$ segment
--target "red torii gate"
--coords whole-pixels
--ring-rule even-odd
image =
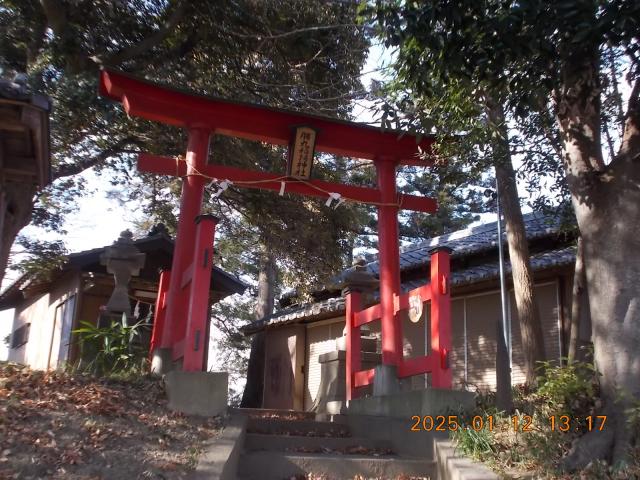
[[[365,125],[197,95],[172,89],[111,70],[102,70],[100,78],[99,94],[122,103],[127,114],[188,129],[188,144],[185,158],[169,158],[140,153],[138,164],[139,171],[183,177],[179,222],[171,271],[162,275],[156,309],[153,348],[170,349],[173,362],[181,360],[184,371],[200,371],[204,369],[210,278],[216,217],[200,214],[205,186],[210,179],[228,180],[238,186],[279,191],[285,183],[287,192],[327,198],[333,193],[346,200],[376,205],[378,209],[380,281],[380,304],[360,313],[355,301],[347,315],[347,332],[358,331],[362,324],[379,318],[381,322],[383,364],[397,366],[401,376],[433,372],[435,387],[451,388],[451,377],[446,355],[451,346],[449,303],[447,284],[449,258],[447,252],[440,252],[431,264],[439,265],[437,280],[442,287],[420,298],[432,301],[432,355],[406,363],[403,358],[401,326],[396,313],[408,307],[407,295],[401,295],[400,284],[398,214],[399,208],[431,213],[436,211],[436,202],[429,198],[397,193],[395,176],[397,165],[431,165],[418,157],[419,150],[430,151],[433,138],[425,137],[419,142],[411,134],[387,131]],[[315,150],[339,155],[373,160],[377,175],[377,189],[327,182],[315,179],[303,180],[270,173],[246,170],[208,163],[210,135],[219,134],[280,145],[289,145],[293,126],[307,125],[317,131]],[[349,369],[347,381],[354,389],[347,395],[352,396],[356,389],[373,381],[373,372],[357,372],[357,360]],[[359,338],[349,333],[348,358],[359,357]]]

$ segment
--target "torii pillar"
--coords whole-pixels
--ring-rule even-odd
[[[180,212],[172,262],[171,272],[182,272],[187,269],[192,260],[193,241],[196,237],[196,226],[195,219],[200,215],[206,179],[196,174],[206,165],[209,153],[210,131],[205,128],[190,128],[188,134],[188,141],[186,155],[187,175],[183,180],[180,202]],[[182,287],[182,281],[175,279],[169,283],[167,294],[166,311],[163,318],[171,319],[167,326],[163,325],[160,341],[153,353],[152,365],[155,374],[164,374],[173,368],[172,350],[176,336],[176,332],[185,327],[188,318],[185,314],[188,310],[187,298],[180,294]]]

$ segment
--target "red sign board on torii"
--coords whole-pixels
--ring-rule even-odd
[[[432,213],[436,210],[436,202],[431,198],[397,193],[395,176],[397,165],[414,165],[429,166],[430,162],[420,159],[417,152],[429,152],[434,139],[425,136],[419,143],[411,134],[389,131],[356,123],[196,95],[142,80],[120,72],[103,70],[100,77],[100,94],[122,103],[127,114],[187,129],[188,133],[187,153],[183,159],[140,154],[138,164],[139,171],[184,177],[172,270],[162,278],[157,302],[153,347],[171,350],[173,362],[181,360],[185,371],[199,371],[204,369],[208,315],[208,299],[214,230],[216,221],[214,217],[200,215],[205,186],[211,178],[229,181],[237,186],[281,191],[284,183],[287,192],[326,198],[335,195],[340,199],[377,205],[379,222],[380,302],[378,309],[382,333],[382,363],[403,369],[402,331],[397,314],[404,301],[400,288],[398,209],[404,209]],[[374,161],[377,175],[377,188],[368,188],[313,179],[308,180],[208,163],[210,135],[219,134],[279,145],[289,145],[293,128],[302,124],[316,131],[315,150]],[[436,309],[436,318],[431,317],[433,339],[434,323],[436,342],[432,342],[432,355],[441,356],[450,349],[451,342],[448,292],[437,296],[437,301],[448,308]],[[438,386],[451,387],[451,376],[447,362],[435,362],[426,357],[406,370],[412,374],[443,370],[436,375]],[[371,375],[359,374],[358,387],[371,381]],[[347,316],[347,330],[362,325]],[[444,253],[437,262],[446,261],[446,273],[448,277],[448,254]],[[354,371],[347,376],[350,385],[358,372]],[[358,354],[352,344],[352,356]]]

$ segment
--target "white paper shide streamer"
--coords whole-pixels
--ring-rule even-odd
[[[339,206],[345,201],[344,198],[342,198],[341,194],[335,192],[331,192],[325,204],[325,206],[330,207],[335,200],[337,202],[336,203],[333,208],[335,209]]]
[[[223,192],[227,190],[229,186],[233,184],[230,180],[226,179],[225,180],[219,183],[219,188],[212,196],[212,198],[216,198],[220,196]]]

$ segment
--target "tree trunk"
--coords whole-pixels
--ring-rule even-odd
[[[590,361],[591,357],[588,353],[588,347],[591,341],[591,325],[589,316],[588,298],[584,260],[584,241],[579,236],[577,245],[575,266],[572,293],[571,322],[570,337],[568,353],[568,359],[569,363]]]
[[[30,222],[31,216],[33,209],[33,199],[36,192],[36,186],[21,183],[7,182],[3,182],[0,193],[0,285],[5,275],[11,248],[20,230]]]
[[[639,433],[633,432],[625,410],[640,400],[640,357],[637,352],[640,341],[640,242],[640,169],[638,163],[640,156],[640,84],[636,81],[631,94],[620,152],[608,166],[604,164],[600,137],[599,62],[597,45],[585,44],[574,50],[563,66],[561,87],[555,94],[557,119],[562,136],[567,178],[578,223],[584,243],[584,253],[594,347],[594,361],[600,373],[601,394],[607,419],[606,431],[594,431],[584,436],[574,446],[563,465],[569,470],[581,468],[594,459],[609,457],[614,465],[628,460],[630,444]]]
[[[509,149],[508,135],[502,105],[487,98],[487,111],[489,120],[498,133],[492,144],[497,182],[499,187],[500,201],[505,221],[509,251],[509,256],[513,281],[516,306],[520,328],[527,385],[531,386],[536,384],[539,366],[537,362],[545,360],[543,337],[538,308],[535,301],[533,276],[530,264],[529,249],[517,189],[516,180]]]
[[[241,402],[241,407],[248,408],[257,408],[262,407],[264,383],[265,337],[266,332],[262,331],[253,335],[251,346],[250,356],[247,369],[247,379]],[[255,315],[256,320],[260,320],[273,312],[277,272],[275,260],[267,246],[263,245],[261,249],[261,255],[258,279],[258,291]]]

